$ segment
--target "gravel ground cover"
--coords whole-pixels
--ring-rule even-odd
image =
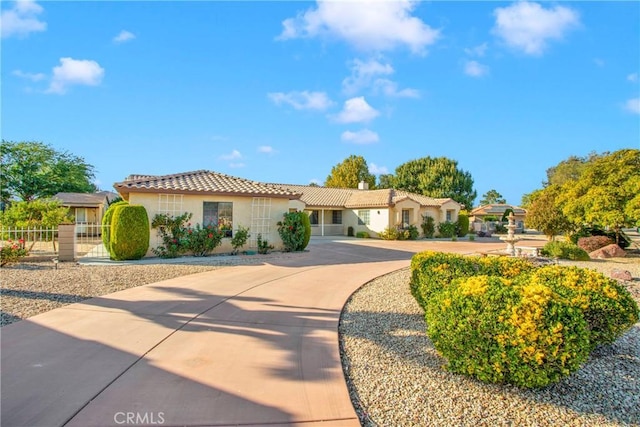
[[[588,361],[581,369],[557,384],[540,389],[528,390],[506,385],[487,384],[442,370],[445,360],[439,356],[426,334],[423,312],[409,292],[410,271],[406,269],[379,278],[364,286],[353,295],[344,308],[339,329],[343,367],[354,405],[363,426],[601,426],[640,425],[640,322],[613,344],[596,349]],[[606,274],[614,268],[623,268],[632,272],[634,280],[625,285],[640,303],[640,257],[570,264],[596,269]]]
[[[30,262],[4,267],[0,270],[0,304],[1,312],[0,327],[68,304],[130,288],[173,278],[240,264],[255,264],[263,262],[268,258],[294,256],[290,254],[273,253],[266,256],[216,256],[193,259],[180,258],[168,263],[164,262],[151,264],[108,264],[98,265],[71,263],[59,263],[56,270],[52,262]]]

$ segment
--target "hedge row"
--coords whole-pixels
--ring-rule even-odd
[[[483,381],[514,384],[523,387],[541,387],[557,381],[579,368],[595,346],[612,342],[638,321],[638,307],[626,289],[617,282],[593,271],[571,267],[549,266],[537,267],[522,258],[482,258],[432,252],[416,254],[412,261],[411,292],[424,309],[428,334],[437,350],[448,360],[447,368],[453,372],[470,375]]]

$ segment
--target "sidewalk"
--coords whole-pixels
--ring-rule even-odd
[[[2,404],[1,425],[6,426],[119,426],[123,425],[208,426],[239,425],[309,425],[338,426],[359,425],[347,391],[339,355],[337,328],[342,307],[353,291],[378,276],[408,266],[413,253],[427,249],[469,253],[504,247],[502,243],[440,242],[389,242],[356,240],[318,242],[300,257],[275,259],[269,264],[230,267],[135,288],[61,308],[2,328]]]

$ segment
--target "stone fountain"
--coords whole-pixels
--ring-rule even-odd
[[[515,256],[516,252],[515,243],[521,239],[516,236],[514,231],[517,227],[515,223],[515,218],[513,212],[510,212],[508,219],[508,224],[506,227],[508,231],[506,236],[501,236],[500,239],[501,240],[508,244],[505,252],[511,256]]]

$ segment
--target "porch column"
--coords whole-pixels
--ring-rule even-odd
[[[325,210],[323,208],[321,211],[321,236],[324,236],[324,214]]]

